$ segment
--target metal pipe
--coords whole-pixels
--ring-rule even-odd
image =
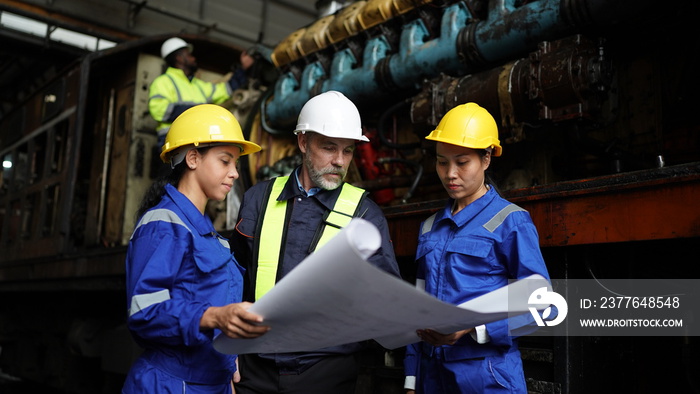
[[[396,143],[388,140],[385,134],[385,125],[388,118],[401,108],[409,106],[411,102],[406,100],[402,100],[388,109],[380,116],[377,127],[378,135],[382,144],[383,145],[392,149],[415,149],[420,147],[422,143],[418,142],[404,144]]]
[[[445,8],[443,12],[440,36],[423,43],[428,31],[421,20],[417,19],[403,25],[399,50],[391,53],[388,44],[384,47],[376,44],[382,40],[381,36],[368,40],[363,55],[362,67],[352,68],[359,63],[347,48],[335,53],[329,72],[324,72],[319,60],[310,59],[306,68],[313,67],[322,71],[313,74],[312,79],[299,82],[292,72],[280,76],[275,89],[275,95],[268,105],[266,114],[271,124],[278,125],[288,121],[290,114],[297,114],[305,102],[315,93],[331,90],[339,90],[355,101],[378,98],[378,92],[387,90],[385,85],[393,85],[405,89],[413,88],[423,80],[436,77],[442,73],[463,74],[480,70],[531,50],[541,41],[556,39],[575,32],[575,28],[594,23],[614,23],[615,19],[605,13],[619,14],[621,6],[615,2],[603,0],[543,0],[532,2],[516,7],[515,0],[491,0],[489,13],[486,20],[472,21],[468,10],[461,1]],[[637,12],[648,11],[650,0],[643,0],[640,4],[632,2],[629,7]],[[581,8],[595,14],[581,15]],[[381,75],[383,81],[378,80],[377,75]]]
[[[414,168],[416,172],[415,176],[408,190],[404,195],[402,199],[403,204],[407,203],[410,198],[412,197],[415,190],[422,177],[423,173],[423,168],[420,163],[405,159],[393,157],[384,157],[379,159],[379,163],[390,163],[394,162],[408,165]]]
[[[263,0],[261,10],[261,15],[260,28],[257,41],[258,43],[262,43],[264,38],[264,33],[266,29],[266,25],[268,17],[268,8],[269,0]]]

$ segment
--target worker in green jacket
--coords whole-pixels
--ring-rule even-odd
[[[198,68],[196,58],[192,55],[193,46],[177,36],[165,41],[161,47],[161,55],[168,67],[166,71],[152,82],[149,93],[149,111],[152,117],[157,121],[158,147],[162,146],[166,135],[173,120],[186,110],[195,105],[202,104],[221,104],[230,98],[232,92],[246,83],[245,71],[253,64],[254,59],[244,51],[240,57],[241,65],[227,82],[213,83],[204,81],[194,76]]]

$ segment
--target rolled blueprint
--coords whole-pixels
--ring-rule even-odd
[[[528,313],[528,296],[537,288],[548,286],[548,282],[538,275],[519,281],[458,306],[445,303],[404,281],[387,273],[366,261],[381,246],[381,235],[374,225],[357,217],[325,245],[309,256],[252,306],[249,310],[264,317],[264,324],[271,326],[271,330],[263,336],[253,339],[233,339],[220,334],[214,341],[214,348],[222,353],[233,354],[311,351],[326,347],[372,339],[390,349],[417,342],[416,329],[433,328],[450,332],[505,318],[518,313]]]

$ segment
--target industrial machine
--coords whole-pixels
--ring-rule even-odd
[[[358,104],[369,143],[359,144],[347,181],[371,191],[371,197],[385,209],[404,280],[413,281],[413,261],[420,222],[442,206],[446,195],[435,173],[432,147],[423,139],[452,106],[473,100],[487,109],[498,120],[504,156],[493,159],[490,172],[503,196],[529,211],[538,229],[542,250],[552,278],[696,278],[700,212],[700,124],[695,116],[700,79],[693,67],[698,51],[694,26],[699,6],[693,2],[677,4],[624,0],[371,0],[353,2],[292,33],[274,48],[252,48],[258,58],[246,88],[239,90],[227,106],[240,119],[247,136],[264,148],[244,161],[240,189],[210,213],[223,233],[232,230],[238,194],[258,181],[289,172],[300,161],[292,132],[296,116],[306,100],[321,92],[338,89]],[[135,208],[157,169],[154,124],[147,111],[148,84],[163,70],[157,50],[164,37],[151,37],[83,57],[0,121],[0,155],[5,163],[0,178],[0,289],[0,368],[3,372],[81,393],[115,392],[137,350],[125,329],[124,253],[134,222]],[[697,392],[698,343],[694,337],[526,337],[521,342],[528,388],[532,393]],[[377,349],[382,359],[367,359],[358,390],[364,393],[402,393],[401,350],[390,352]],[[200,36],[184,37],[195,44],[205,78],[223,78],[240,50]]]

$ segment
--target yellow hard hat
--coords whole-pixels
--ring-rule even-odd
[[[183,146],[190,145],[197,147],[201,145],[224,145],[228,144],[235,145],[241,148],[241,156],[260,151],[261,147],[254,143],[245,140],[239,123],[230,111],[218,105],[210,104],[201,104],[188,109],[178,116],[172,124],[166,136],[160,157],[163,162],[168,163],[175,150]]]
[[[425,139],[476,149],[482,149],[493,148],[492,156],[500,156],[502,151],[498,137],[498,130],[496,122],[489,112],[475,103],[467,103],[455,107],[448,111],[435,129]]]

